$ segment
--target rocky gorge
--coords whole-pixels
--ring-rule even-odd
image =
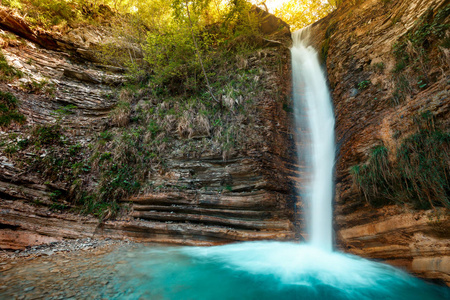
[[[130,101],[131,108],[123,126],[114,116],[122,94],[113,96],[115,88],[127,80],[123,70],[105,64],[94,55],[97,48],[108,35],[108,30],[94,27],[73,29],[63,34],[34,32],[20,17],[2,7],[0,26],[4,31],[2,35],[2,51],[8,63],[26,75],[21,78],[0,83],[1,90],[11,92],[20,102],[19,110],[26,118],[26,124],[13,124],[1,132],[0,183],[0,248],[13,250],[67,239],[92,238],[128,239],[139,242],[155,242],[206,245],[263,239],[292,240],[304,235],[301,213],[303,204],[295,191],[303,187],[296,177],[303,169],[296,159],[290,92],[289,26],[265,14],[260,28],[267,36],[263,49],[238,59],[235,67],[245,71],[249,82],[254,82],[252,94],[234,93],[239,88],[224,90],[221,98],[233,123],[239,104],[252,102],[245,114],[236,124],[236,145],[219,148],[211,141],[214,130],[211,119],[205,128],[200,119],[185,127],[183,121],[194,116],[182,116],[175,121],[168,115],[162,122],[173,139],[173,146],[160,146],[165,156],[164,164],[151,164],[144,180],[152,185],[122,198],[122,211],[112,218],[107,210],[100,219],[70,211],[70,200],[64,201],[74,190],[88,189],[101,181],[96,170],[89,171],[93,160],[84,163],[90,167],[76,175],[80,181],[91,182],[91,186],[69,184],[65,178],[46,176],[46,171],[20,162],[38,156],[46,157],[52,151],[31,153],[28,148],[11,151],[12,147],[24,139],[33,140],[28,130],[44,124],[60,124],[64,129],[66,144],[93,151],[106,132],[121,126],[131,127],[140,110],[164,111],[166,103],[152,95],[137,92]],[[450,53],[441,40],[448,39],[448,26],[441,35],[426,33],[425,42],[416,47],[408,38],[419,29],[422,19],[432,25],[439,13],[439,24],[449,24],[448,1],[440,0],[388,1],[380,0],[344,1],[341,7],[325,18],[311,25],[313,44],[321,53],[328,77],[335,108],[338,152],[336,166],[336,184],[334,208],[334,226],[337,246],[340,250],[405,268],[418,276],[450,285],[450,245],[448,208],[416,209],[408,205],[388,203],[377,207],[366,201],[352,174],[352,167],[369,162],[372,149],[381,144],[393,154],[405,138],[418,131],[421,124],[416,117],[424,113],[432,116],[433,125],[448,131],[450,106],[448,76]],[[427,59],[420,57],[399,70],[396,47],[404,41],[410,57],[423,50],[428,54]],[[41,88],[33,89],[39,83]]]

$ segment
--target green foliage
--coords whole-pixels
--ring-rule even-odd
[[[36,8],[36,12],[31,11],[32,14],[27,19],[35,20],[45,26],[53,25],[57,25],[63,21],[68,21],[77,18],[77,13],[73,6],[77,4],[76,1],[54,0],[29,0],[30,4]]]
[[[403,189],[407,197],[413,204],[416,208],[428,208],[434,206],[450,206],[450,187],[447,179],[450,174],[450,169],[449,165],[450,159],[449,154],[450,134],[437,131],[423,130],[405,139],[399,149],[397,155],[399,172],[403,183]]]
[[[61,124],[62,122],[66,117],[75,113],[74,110],[78,108],[76,107],[78,106],[71,104],[60,107],[60,108],[55,110],[50,114],[55,117],[57,124]]]
[[[407,66],[407,59],[400,59],[396,64],[393,71],[395,73],[399,73],[403,71]]]
[[[450,4],[436,12],[430,9],[416,22],[414,27],[407,32],[393,47],[393,52],[397,60],[397,62],[393,71],[396,75],[392,76],[397,84],[393,95],[394,103],[399,103],[404,97],[403,95],[405,91],[410,90],[410,86],[404,82],[408,81],[402,73],[409,70],[409,73],[418,73],[417,87],[421,89],[425,88],[428,84],[429,53],[436,49],[440,45],[445,45],[446,41],[446,33],[450,27],[450,25],[444,22],[450,13]]]
[[[49,82],[47,79],[41,79],[43,80],[37,81],[33,80],[21,83],[20,86],[22,89],[30,93],[39,94],[44,94],[51,97],[54,97],[55,91],[56,89],[54,84]]]
[[[99,18],[104,18],[111,15],[112,11],[104,4],[110,4],[110,2],[118,2],[113,0],[110,1],[106,0],[3,0],[2,4],[5,6],[17,9],[24,15],[26,20],[34,26],[38,26],[46,28],[52,27],[56,25],[63,26],[70,24],[73,25],[80,22],[93,21]]]
[[[19,156],[20,163],[31,172],[38,172],[44,178],[50,181],[62,182],[70,185],[77,179],[80,174],[90,171],[90,166],[83,162],[82,157],[85,151],[84,147],[79,144],[70,144],[63,140],[63,128],[59,125],[41,125],[33,128],[30,140],[25,139],[18,141],[17,146],[21,149],[33,155]],[[75,196],[72,191],[68,193],[64,191],[64,198],[69,199]]]
[[[444,21],[450,14],[450,4],[440,10],[435,14],[432,10],[428,10],[426,14],[419,20],[414,30],[410,31],[408,34],[408,39],[416,46],[425,49],[431,44],[433,43],[433,39],[441,39],[445,37],[446,31],[450,28],[450,24],[446,24]]]
[[[61,190],[54,190],[54,191],[50,193],[50,199],[53,201],[55,201],[59,199],[59,197],[60,199],[63,193]]]
[[[371,205],[378,206],[382,204],[388,204],[386,203],[391,197],[391,191],[389,179],[392,177],[389,169],[388,150],[383,146],[376,146],[372,151],[367,164],[363,165],[359,165],[352,167],[351,172],[355,182],[364,195],[366,199]]]
[[[112,164],[109,169],[105,169],[102,173],[102,177],[100,181],[99,198],[105,202],[111,202],[111,199],[115,199],[119,200],[138,191],[140,187],[139,182],[134,179],[135,171],[132,167],[122,164]]]
[[[83,159],[86,154],[86,149],[80,144],[71,144],[63,135],[64,129],[58,124],[53,125],[41,125],[34,127],[31,131],[31,135],[30,139],[21,139],[14,137],[17,143],[12,142],[7,147],[15,150],[8,155],[14,155],[15,162],[29,173],[38,173],[41,178],[47,181],[45,184],[56,183],[60,186],[70,188],[54,190],[50,193],[50,200],[54,201],[50,208],[59,210],[67,208],[70,200],[75,205],[80,195],[79,189],[85,189],[85,182],[82,181],[81,175],[90,172],[91,168]]]
[[[20,150],[24,150],[25,149],[30,145],[30,141],[27,139],[22,139],[17,142],[17,145]]]
[[[390,103],[394,106],[399,104],[403,102],[406,98],[406,96],[411,90],[410,84],[408,80],[404,74],[399,74],[401,75],[395,76],[393,78],[395,85],[395,87],[392,99],[392,103]]]
[[[4,152],[6,155],[6,156],[10,157],[18,151],[18,147],[16,145],[12,144],[8,144],[4,150]]]
[[[21,9],[22,7],[22,3],[20,3],[24,1],[18,0],[2,0],[2,5],[5,6],[13,8]]]
[[[15,96],[8,92],[4,92],[0,91],[0,128],[5,128],[9,126],[12,122],[16,122],[20,124],[24,123],[26,119],[25,116],[18,111],[18,102]]]
[[[441,47],[448,49],[450,48],[450,37],[446,37],[443,40],[442,44],[441,42]]]
[[[58,124],[54,125],[39,125],[35,127],[32,131],[32,140],[36,146],[49,145],[63,145],[63,128]]]
[[[259,34],[256,14],[250,11],[250,5],[244,1],[239,0],[222,9],[216,8],[217,13],[212,19],[205,19],[209,13],[210,1],[204,1],[190,2],[189,8],[191,20],[187,19],[185,1],[173,1],[172,12],[174,17],[165,22],[157,30],[148,32],[146,43],[144,47],[145,59],[152,71],[151,82],[152,87],[157,90],[168,89],[171,93],[195,94],[203,91],[207,83],[205,77],[202,73],[202,63],[208,78],[213,76],[218,64],[224,64],[229,55],[227,52],[233,51],[246,51],[257,47]],[[211,24],[213,20],[218,22]]]
[[[341,4],[342,0],[321,1],[321,0],[295,0],[291,1],[284,1],[280,8],[275,9],[274,14],[279,17],[286,22],[291,26],[291,30],[294,31],[313,23],[318,20],[324,17]]]
[[[262,142],[256,135],[257,130],[250,123],[248,114],[254,111],[256,105],[248,99],[250,94],[258,95],[265,92],[259,77],[264,71],[257,66],[236,68],[238,64],[247,65],[241,61],[257,58],[254,53],[240,56],[232,56],[225,66],[217,67],[211,82],[213,89],[223,96],[223,105],[211,101],[208,93],[204,90],[196,94],[178,95],[167,92],[156,93],[147,87],[132,92],[126,88],[119,92],[119,102],[124,101],[118,107],[124,106],[129,110],[126,115],[134,121],[123,127],[118,126],[100,134],[94,147],[90,162],[99,179],[98,184],[92,192],[95,196],[90,203],[102,203],[117,202],[141,191],[149,191],[155,188],[148,179],[151,172],[164,171],[166,158],[176,154],[185,157],[199,156],[207,151],[226,157],[233,149],[239,149],[244,145],[260,146]],[[267,63],[278,60],[276,53],[266,57]],[[247,126],[240,126],[235,123],[243,123]],[[265,57],[265,52],[260,53]]]
[[[110,4],[114,9],[114,15],[108,20],[115,42],[100,46],[100,59],[106,63],[114,63],[127,70],[128,80],[114,96],[117,104],[110,116],[111,120],[108,130],[99,134],[97,141],[87,147],[71,143],[71,138],[65,136],[62,119],[75,112],[76,106],[64,106],[53,113],[57,120],[56,124],[35,127],[31,132],[31,137],[10,146],[18,150],[13,155],[24,158],[26,154],[33,158],[23,160],[29,167],[30,172],[35,172],[50,183],[65,184],[60,197],[55,198],[54,208],[59,209],[68,203],[79,206],[83,212],[93,214],[104,220],[117,214],[120,201],[134,194],[151,190],[155,188],[149,180],[151,172],[164,172],[167,167],[165,158],[178,156],[187,157],[200,156],[206,152],[226,158],[236,150],[243,151],[261,147],[265,142],[260,133],[259,121],[254,120],[259,105],[252,99],[262,99],[280,92],[276,86],[269,91],[264,89],[264,81],[260,79],[268,73],[282,70],[281,57],[276,51],[259,50],[257,54],[253,51],[262,45],[257,19],[246,1],[188,1],[193,30],[199,52],[195,49],[185,8],[185,2],[156,0],[148,1],[125,0],[121,1],[42,1],[37,0],[32,3],[42,12],[42,18],[32,14],[27,15],[35,20],[33,24],[43,27],[73,25],[77,22],[93,21],[100,4]],[[211,86],[222,102],[216,103],[205,88],[205,81],[199,61],[201,55]],[[45,84],[31,84],[27,91],[42,93]],[[261,58],[267,62],[267,66],[253,63]],[[187,188],[185,183],[165,188]],[[23,11],[33,2],[24,0]],[[57,5],[62,5],[61,12],[55,12]]]
[[[119,211],[120,207],[118,203],[114,201],[99,201],[96,194],[92,194],[88,195],[87,193],[83,193],[78,203],[82,206],[82,212],[87,214],[91,214],[99,218],[101,221],[115,217]]]
[[[361,90],[367,89],[370,85],[370,81],[369,80],[365,80],[363,81],[362,81],[357,84],[357,88]]]
[[[0,52],[0,82],[3,81],[9,81],[15,78],[19,78],[22,76],[22,72],[9,65],[5,57],[1,51]]]
[[[396,151],[396,158],[389,160],[389,153],[383,145],[374,148],[366,164],[352,167],[351,172],[355,183],[365,198],[371,205],[378,206],[389,204],[408,204],[418,209],[426,209],[437,206],[450,207],[450,186],[448,180],[450,173],[450,133],[443,132],[435,129],[431,113],[426,112],[414,119],[420,131],[403,139]]]
[[[72,104],[68,104],[70,105],[66,105],[54,111],[53,115],[56,115],[60,117],[58,118],[62,118],[65,116],[69,115],[74,114],[74,110],[77,109],[77,106]]]
[[[91,160],[95,169],[100,173],[100,180],[95,192],[95,199],[91,199],[91,205],[100,205],[100,203],[115,203],[123,198],[139,191],[141,185],[140,183],[151,165],[152,158],[148,148],[143,144],[140,135],[144,132],[140,130],[123,130],[117,139],[112,140],[112,135],[108,132],[102,133],[99,137],[99,142],[96,153],[92,156]],[[106,144],[103,142],[106,139],[112,143]]]
[[[50,209],[54,211],[61,211],[67,209],[68,207],[67,205],[60,203],[53,203],[50,205]]]
[[[114,134],[108,131],[103,131],[105,132],[101,132],[99,136],[99,141],[101,141],[104,145],[104,143],[112,140],[114,136]]]
[[[69,150],[69,154],[72,155],[76,155],[81,152],[82,148],[83,147],[79,144],[74,144],[76,145],[71,145],[68,150]]]

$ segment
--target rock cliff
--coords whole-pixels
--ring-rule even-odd
[[[289,93],[289,49],[282,44],[291,37],[288,26],[272,16],[264,15],[260,30],[271,39],[257,40],[266,47],[239,59],[234,69],[241,70],[247,81],[257,89],[249,95],[237,96],[243,92],[230,85],[230,94],[221,95],[223,120],[220,115],[216,121],[221,124],[230,119],[239,118],[233,127],[246,133],[240,139],[244,145],[218,149],[205,146],[211,144],[211,132],[221,130],[220,125],[212,126],[193,111],[177,120],[175,116],[168,115],[155,126],[165,127],[167,131],[159,155],[164,157],[163,164],[156,165],[149,161],[145,166],[148,188],[122,198],[122,210],[118,216],[111,219],[109,210],[102,217],[105,221],[71,212],[79,202],[90,198],[68,200],[69,195],[83,194],[83,189],[98,185],[101,177],[91,168],[92,160],[81,160],[83,155],[92,155],[92,147],[104,147],[96,143],[111,131],[134,128],[131,114],[120,115],[119,126],[112,121],[120,96],[113,96],[126,80],[123,69],[102,64],[96,54],[102,42],[108,38],[108,24],[99,27],[89,25],[72,28],[63,34],[35,32],[20,16],[5,8],[1,8],[2,52],[8,64],[20,72],[23,76],[0,84],[0,90],[13,94],[18,100],[19,110],[26,118],[25,124],[13,124],[1,130],[0,183],[0,249],[21,249],[27,246],[54,241],[64,238],[97,237],[129,238],[139,241],[210,245],[225,242],[264,239],[286,240],[295,237],[294,218],[296,165],[289,110],[286,105]],[[131,110],[134,117],[143,110],[161,114],[167,109],[176,109],[176,104],[169,104],[154,97],[148,90],[132,96]],[[57,134],[52,147],[41,141],[29,146],[39,128],[46,128],[46,134]],[[233,109],[241,109],[247,102],[252,108],[245,117]],[[78,165],[83,169],[74,176],[70,175]],[[196,120],[208,123],[202,130]],[[112,154],[105,151],[100,161]],[[81,182],[88,182],[86,186],[76,185]],[[36,160],[43,164],[34,166]]]
[[[450,283],[450,222],[448,208],[440,207],[429,210],[416,210],[408,203],[378,207],[367,203],[363,193],[358,190],[352,171],[354,167],[368,162],[374,147],[381,146],[388,150],[390,163],[396,160],[395,152],[407,137],[419,131],[421,117],[428,115],[434,126],[448,133],[450,117],[449,80],[449,61],[448,39],[449,10],[448,1],[435,0],[425,1],[415,0],[393,1],[368,0],[364,1],[345,1],[339,9],[324,19],[312,25],[314,45],[321,52],[327,71],[335,107],[338,153],[336,167],[336,193],[334,215],[334,223],[338,248],[365,257],[381,260],[406,269],[422,277]],[[398,55],[403,44],[407,53]],[[442,28],[442,32],[432,31],[438,27]]]
[[[238,124],[246,132],[240,147],[219,150],[213,147],[208,148],[208,131],[190,131],[166,118],[170,134],[183,150],[171,152],[163,147],[161,151],[168,154],[163,167],[154,167],[146,176],[153,187],[123,199],[124,211],[114,219],[103,221],[61,209],[55,198],[55,190],[69,195],[74,188],[60,179],[47,180],[41,172],[30,171],[10,154],[12,144],[20,144],[24,130],[43,124],[63,123],[68,144],[87,147],[101,139],[105,129],[111,129],[114,109],[118,106],[118,97],[110,97],[125,80],[122,69],[104,65],[96,59],[95,50],[106,33],[96,28],[76,28],[62,36],[34,32],[7,11],[1,11],[1,28],[17,36],[2,40],[2,51],[9,63],[27,76],[7,83],[0,83],[0,90],[13,93],[20,102],[19,110],[28,118],[25,125],[13,125],[1,132],[0,181],[0,248],[15,249],[65,238],[98,237],[130,238],[134,240],[208,245],[233,241],[264,239],[292,240],[297,233],[295,213],[301,205],[294,193],[298,171],[295,152],[289,95],[290,62],[288,49],[282,46],[278,37],[264,40],[266,48],[239,59],[233,69],[247,69],[256,88],[244,99],[256,105]],[[415,47],[410,37],[415,36],[424,20],[430,24],[448,24],[448,0],[357,0],[344,2],[340,8],[324,19],[312,25],[313,44],[321,53],[327,71],[335,107],[338,154],[336,168],[336,192],[334,218],[337,245],[341,250],[384,261],[406,269],[424,278],[450,284],[450,245],[448,208],[418,210],[408,205],[394,205],[374,206],[366,202],[351,173],[352,167],[369,162],[373,147],[382,145],[393,153],[404,139],[418,131],[417,115],[430,114],[435,125],[447,131],[450,120],[448,27],[434,27],[438,31],[425,31],[420,47]],[[140,95],[133,103],[132,115],[125,121],[126,127],[140,107],[162,111],[163,105],[149,95]],[[98,184],[98,173],[85,171],[80,178]],[[223,103],[238,103],[241,99],[229,93],[222,96]],[[47,89],[25,88],[44,80]],[[261,30],[273,30],[275,21],[271,19]],[[57,114],[70,105],[76,106],[70,114]],[[410,59],[404,61],[398,48],[406,51]],[[36,154],[24,152],[20,158],[25,159]],[[419,55],[423,51],[428,54],[426,58]]]

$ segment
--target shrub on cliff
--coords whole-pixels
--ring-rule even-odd
[[[0,81],[9,81],[17,77],[21,77],[22,73],[20,71],[9,65],[5,57],[1,51],[0,52]]]
[[[4,92],[0,91],[0,128],[8,127],[12,122],[20,123],[24,123],[26,119],[25,116],[18,111],[18,102],[15,96],[8,92]]]
[[[201,92],[207,87],[213,99],[216,100],[208,81],[213,80],[220,65],[226,64],[229,56],[243,50],[253,49],[258,46],[257,40],[262,39],[258,29],[257,14],[251,11],[251,7],[247,2],[238,0],[225,7],[220,0],[217,7],[210,1],[200,1],[187,5],[182,1],[174,1],[170,9],[171,17],[165,19],[157,30],[148,32],[146,42],[144,46],[145,60],[149,65],[152,71],[151,78],[151,83],[154,88],[164,86],[172,92],[179,93],[196,93]]]
[[[418,209],[426,209],[437,206],[450,207],[450,186],[448,178],[450,178],[450,133],[441,131],[435,128],[433,122],[429,120],[429,114],[424,114],[419,118],[415,118],[419,127],[419,131],[403,139],[397,148],[395,159],[389,159],[389,151],[383,146],[378,146],[374,148],[366,164],[354,166],[351,170],[354,182],[368,203],[375,206],[380,206],[388,204],[408,204]]]
[[[101,0],[3,0],[1,4],[5,6],[19,11],[23,15],[25,20],[33,26],[48,29],[57,25],[60,27],[64,27],[66,25],[73,25],[81,22],[92,21],[110,16],[112,12],[106,4],[117,1]]]
[[[397,61],[393,71],[392,77],[395,87],[392,97],[392,104],[397,105],[406,99],[408,94],[414,94],[432,85],[439,78],[432,72],[431,61],[438,61],[442,66],[442,72],[445,73],[448,63],[448,48],[449,40],[448,31],[450,27],[448,20],[450,13],[450,3],[436,11],[429,8],[400,39],[393,47],[393,53]]]

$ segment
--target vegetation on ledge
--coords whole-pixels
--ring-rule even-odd
[[[8,64],[8,62],[2,52],[0,50],[0,82],[3,81],[8,81],[12,80],[16,78],[20,78],[22,76],[21,72]]]
[[[429,112],[425,112],[415,119],[419,131],[403,139],[395,151],[396,154],[390,153],[387,148],[381,145],[373,148],[366,164],[354,166],[351,170],[355,184],[367,202],[375,207],[389,204],[403,204],[410,205],[417,209],[427,209],[438,206],[450,208],[450,186],[449,182],[450,174],[450,133],[441,131],[435,127],[433,116]]]
[[[9,126],[12,122],[21,123],[25,123],[25,116],[18,111],[18,102],[15,96],[8,92],[4,92],[0,91],[0,128],[5,128]]]
[[[264,120],[260,119],[262,102],[269,98],[287,102],[282,87],[268,79],[282,76],[287,49],[266,49],[267,40],[289,38],[289,30],[280,20],[273,33],[260,31],[261,13],[246,2],[238,0],[226,5],[227,1],[199,1],[186,3],[181,1],[136,1],[118,2],[107,11],[103,6],[113,1],[15,1],[24,4],[17,10],[25,13],[29,10],[50,12],[61,4],[71,11],[67,16],[82,16],[66,22],[64,16],[59,19],[51,19],[49,14],[42,13],[42,19],[28,21],[47,30],[58,30],[65,26],[81,26],[76,21],[92,23],[105,22],[100,26],[108,31],[105,38],[95,47],[97,58],[107,65],[113,64],[126,70],[125,80],[105,96],[114,106],[109,115],[109,123],[86,143],[79,143],[74,137],[66,116],[76,113],[78,108],[73,105],[62,106],[51,114],[56,122],[26,127],[0,146],[9,149],[8,155],[23,170],[41,177],[51,194],[51,207],[55,209],[72,209],[97,216],[102,220],[115,217],[120,209],[119,202],[135,194],[160,190],[176,190],[190,188],[217,189],[210,187],[188,186],[184,183],[162,185],[153,181],[155,175],[170,171],[166,163],[172,159],[199,158],[203,155],[221,157],[226,160],[234,153],[263,149],[267,142]],[[20,86],[18,90],[54,100],[58,95],[58,87],[44,82]],[[85,16],[89,10],[111,12],[108,21],[101,13],[90,19]],[[228,188],[224,185],[216,191]],[[133,4],[137,10],[130,10]]]
[[[415,24],[407,33],[400,38],[393,48],[393,53],[396,58],[397,62],[393,71],[393,79],[395,87],[392,97],[392,104],[397,105],[405,100],[408,94],[426,89],[435,82],[437,76],[435,72],[431,72],[429,63],[431,59],[439,61],[443,66],[447,66],[447,51],[450,46],[449,39],[447,32],[450,27],[448,21],[450,14],[450,4],[437,11],[429,9]]]

